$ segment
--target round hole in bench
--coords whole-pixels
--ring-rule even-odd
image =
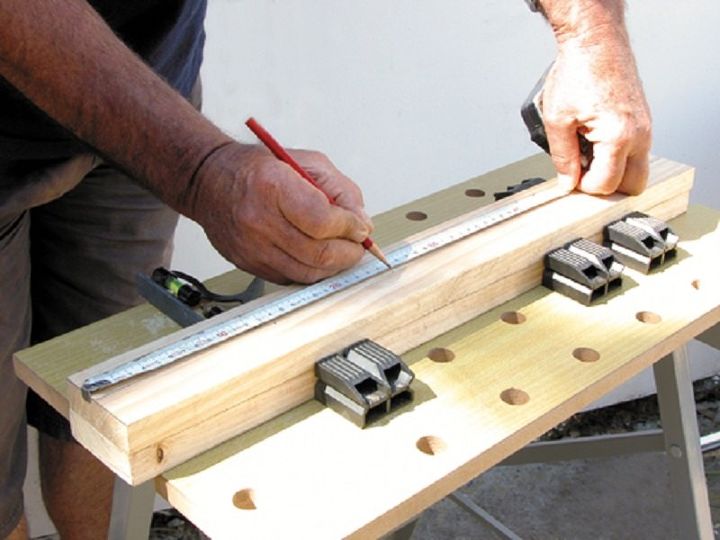
[[[426,219],[427,219],[428,215],[426,213],[419,211],[411,211],[407,213],[405,217],[409,220],[414,221],[422,221]]]
[[[636,319],[641,322],[647,324],[656,324],[662,321],[661,316],[653,312],[647,311],[641,311],[636,314]]]
[[[581,347],[574,349],[573,354],[572,352],[573,357],[581,362],[595,362],[600,359],[600,354],[595,350],[591,348]]]
[[[447,447],[446,443],[439,437],[430,435],[431,436],[424,436],[417,440],[416,445],[417,449],[424,453],[428,455],[436,455],[444,451]]]
[[[522,405],[527,403],[530,398],[528,394],[524,391],[520,389],[514,388],[509,388],[502,391],[500,395],[501,399],[506,403],[512,405]]]
[[[524,323],[526,320],[526,316],[519,312],[515,311],[504,312],[500,317],[502,321],[506,323],[515,325]]]
[[[232,501],[234,505],[238,508],[244,510],[255,510],[257,507],[255,501],[255,495],[254,490],[249,488],[245,488],[238,491],[234,494]]]
[[[486,193],[483,190],[475,188],[471,188],[466,190],[465,189],[465,194],[467,197],[476,198],[484,197]]]
[[[430,350],[427,355],[432,361],[440,363],[445,363],[450,362],[455,359],[455,354],[450,349],[438,347]]]

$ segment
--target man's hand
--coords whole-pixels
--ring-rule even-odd
[[[324,195],[264,149],[239,144],[219,130],[157,76],[119,40],[85,0],[5,0],[0,9],[0,73],[42,109],[109,160],[146,185],[168,204],[201,224],[217,249],[235,265],[273,281],[313,282],[357,263],[364,253],[360,243],[369,235],[372,225],[362,209],[362,198],[357,187],[319,153],[297,152],[295,156],[338,203],[332,206]]]
[[[330,204],[325,195],[262,147],[232,143],[220,148],[210,155],[196,174],[183,212],[200,223],[216,249],[235,265],[271,281],[281,283],[292,281],[306,283],[317,281],[354,265],[363,255],[364,251],[360,243],[372,232],[372,225],[364,211],[361,192],[351,180],[340,173],[324,155],[307,151],[290,151],[293,156],[338,204]]]
[[[560,182],[570,190],[576,187],[587,193],[608,194],[617,190],[629,194],[643,192],[647,182],[649,153],[651,144],[651,119],[637,71],[624,23],[623,4],[622,0],[578,0],[573,2],[558,0],[544,0],[542,4],[546,15],[553,28],[558,44],[558,57],[547,77],[543,95],[542,112],[551,152]],[[593,145],[594,157],[589,170],[582,172],[577,133],[583,134]]]

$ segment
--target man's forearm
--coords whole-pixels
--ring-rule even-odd
[[[581,46],[608,45],[608,40],[613,41],[620,40],[628,42],[624,21],[624,0],[540,0],[539,3],[545,16],[552,27],[559,45],[561,46],[568,42],[575,42]]]
[[[190,190],[194,172],[208,155],[231,140],[201,115],[182,97],[157,76],[117,38],[96,12],[84,0],[4,0],[0,5],[0,74],[49,115],[103,155],[149,186],[167,202],[182,211]]]

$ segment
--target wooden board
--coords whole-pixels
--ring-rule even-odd
[[[143,482],[205,450],[263,422],[313,397],[313,364],[317,359],[341,349],[360,338],[371,338],[400,354],[466,321],[537,284],[544,253],[575,237],[597,237],[604,225],[633,210],[644,211],[664,220],[684,212],[693,176],[692,168],[664,160],[654,160],[651,165],[651,184],[641,196],[593,197],[577,193],[553,202],[347,289],[167,368],[96,394],[90,402],[84,400],[78,387],[90,375],[135,358],[214,321],[206,322],[70,377],[70,417],[74,436],[123,479],[134,484]],[[250,304],[237,309],[234,314],[253,308]]]
[[[176,325],[148,306],[142,306],[19,353],[16,358],[16,369],[22,379],[63,414],[68,415],[68,409],[64,379],[70,374],[98,363],[177,329]],[[383,246],[453,217],[457,214],[486,204],[493,191],[499,191],[523,178],[534,176],[549,176],[553,167],[545,155],[537,155],[436,193],[375,217],[377,227],[374,237]],[[236,291],[247,284],[248,277],[240,272],[234,271],[211,281],[213,286],[228,292]],[[495,284],[495,289],[512,288],[530,277],[537,279],[537,269],[509,275],[503,281]],[[258,398],[245,403],[246,408],[257,405],[262,410],[271,399],[270,395],[268,399]],[[419,221],[406,219],[409,212],[422,212],[429,218]],[[684,207],[685,198],[679,197],[672,212],[678,213]],[[297,378],[287,384],[301,384],[303,380]],[[209,443],[200,440],[201,446]]]
[[[590,308],[538,287],[407,353],[405,358],[417,375],[416,400],[411,410],[396,415],[377,426],[361,430],[313,401],[306,403],[164,474],[155,482],[162,495],[213,538],[375,538],[385,534],[673,350],[720,320],[720,212],[696,206],[670,224],[681,237],[678,261],[649,276],[627,270],[622,293]],[[432,349],[444,349],[449,362],[431,361]],[[509,324],[502,319],[514,320],[505,313],[522,314],[523,324]]]
[[[69,416],[66,379],[73,374],[174,332],[180,329],[175,323],[151,306],[145,304],[39,344],[15,354],[15,371],[23,381],[65,417]],[[475,178],[457,184],[373,217],[376,228],[372,236],[380,246],[386,246],[457,216],[484,206],[492,201],[492,194],[529,177],[552,177],[554,169],[546,154],[537,154]],[[240,292],[250,283],[251,276],[239,270],[233,270],[208,281],[209,288],[228,294]],[[279,288],[269,285],[270,293]]]

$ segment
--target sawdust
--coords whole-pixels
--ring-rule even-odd
[[[168,328],[178,328],[169,318],[159,312],[156,315],[142,319],[141,323],[148,333],[155,335],[166,335]]]

